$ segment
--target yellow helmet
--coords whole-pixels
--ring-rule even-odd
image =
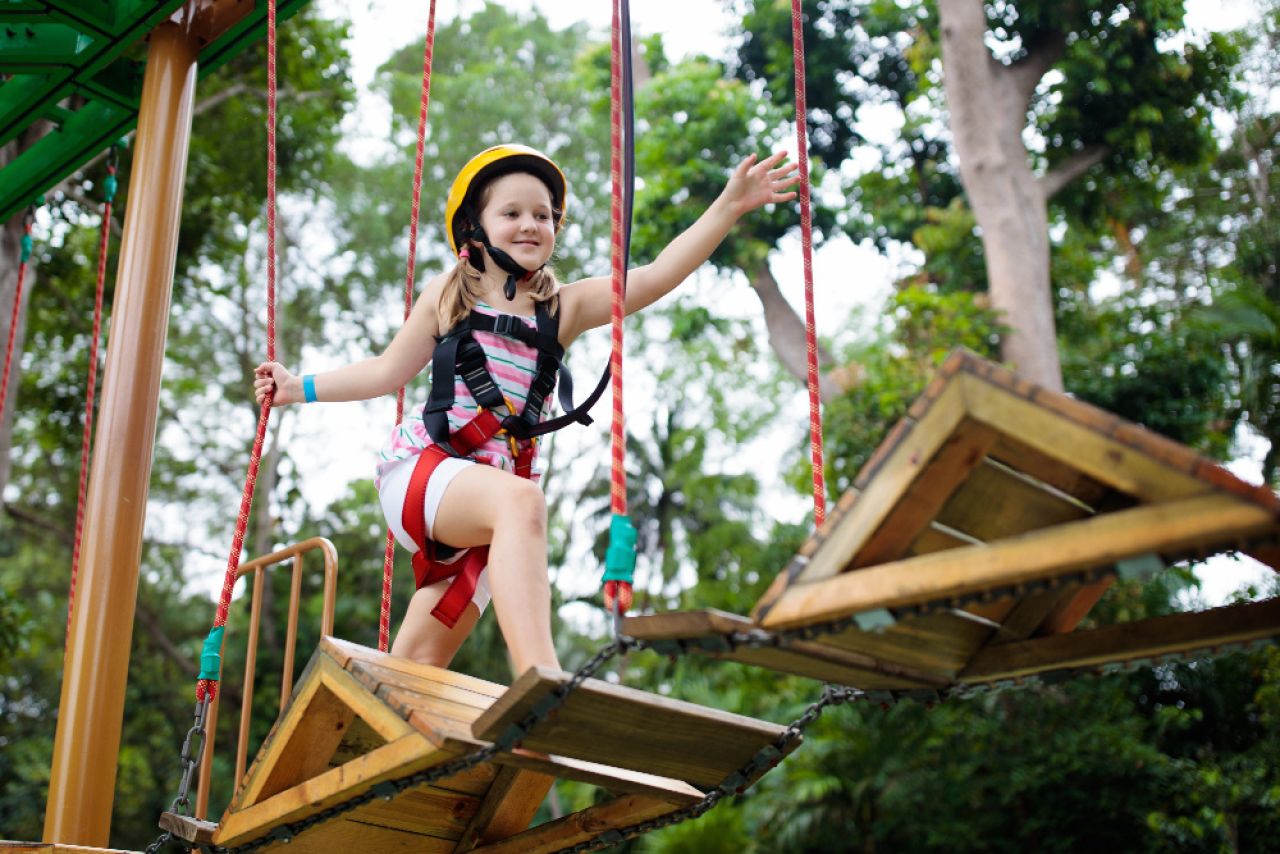
[[[494,178],[514,172],[527,172],[541,179],[551,192],[555,228],[558,234],[567,200],[567,181],[556,163],[540,151],[524,145],[508,143],[491,147],[474,156],[465,164],[450,187],[446,202],[446,218],[450,248],[456,256],[468,238],[462,233],[466,215],[476,216],[470,209],[474,206],[476,193]]]

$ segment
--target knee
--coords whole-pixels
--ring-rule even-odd
[[[541,489],[534,482],[522,480],[513,485],[509,495],[504,495],[500,509],[501,517],[518,528],[526,535],[545,537],[547,528],[547,511],[545,497]]]

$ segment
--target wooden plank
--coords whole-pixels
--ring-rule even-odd
[[[321,650],[317,650],[307,668],[307,674],[281,720],[260,750],[241,788],[235,794],[228,809],[237,810],[251,805],[282,790],[302,781],[296,774],[304,769],[317,772],[326,765],[341,739],[334,741],[322,762],[312,762],[308,754],[312,745],[304,739],[312,733],[307,721],[317,697],[327,696],[323,711],[327,719],[335,714],[332,703],[340,703],[361,719],[388,742],[412,732],[410,725],[367,691],[335,661]],[[285,767],[280,776],[273,776],[277,765]],[[268,793],[268,786],[273,781],[276,788]]]
[[[758,621],[788,590],[839,574],[875,530],[948,438],[966,413],[962,387],[956,382],[943,391],[924,417],[895,448],[876,477],[868,484],[857,502],[832,527],[826,539],[822,541],[807,564],[793,578],[776,600],[768,592],[755,607],[752,616]],[[777,595],[776,588],[770,588],[772,594]]]
[[[784,727],[596,680],[590,678],[575,690],[551,718],[538,724],[522,743],[525,748],[679,779],[701,786],[713,786],[783,734]],[[472,727],[476,737],[492,741],[531,711],[535,703],[570,680],[570,674],[542,668],[530,668]]]
[[[580,844],[607,830],[629,827],[672,812],[676,808],[664,802],[635,795],[628,795],[616,798],[539,826],[518,835],[475,849],[478,854],[547,854]]]
[[[548,775],[507,766],[500,770],[483,802],[459,836],[454,852],[470,851],[479,845],[508,838],[526,830],[557,778]]]
[[[945,526],[980,541],[989,542],[1089,516],[1092,512],[1080,503],[1000,464],[987,461],[974,470],[964,484],[938,513],[937,520]]]
[[[162,813],[158,823],[159,829],[171,832],[176,838],[191,842],[207,844],[212,842],[213,836],[217,829],[217,824],[188,816],[167,811]]]
[[[979,466],[999,433],[990,427],[968,419],[962,419],[935,454],[918,473],[915,480],[890,510],[874,533],[853,556],[848,566],[851,570],[901,558],[918,535],[926,528],[975,468]]]
[[[566,757],[543,754],[518,749],[512,752],[499,754],[493,759],[494,764],[536,771],[562,779],[585,783],[605,789],[616,794],[636,794],[654,798],[679,806],[686,806],[702,799],[702,792],[684,781]]]
[[[967,665],[974,654],[992,634],[991,629],[947,613],[902,620],[881,632],[865,631],[853,628],[821,638],[820,644],[870,655],[880,660],[914,668],[930,673],[939,681],[949,681]],[[859,684],[854,686],[872,691],[875,686]]]
[[[454,841],[416,833],[386,828],[344,818],[336,818],[302,832],[288,843],[278,842],[271,843],[258,850],[278,854],[334,854],[338,852],[394,852],[405,854],[446,854],[452,850]]]
[[[1023,443],[1116,489],[1147,502],[1166,501],[1209,492],[1214,488],[1194,475],[1167,465],[1109,436],[1106,431],[1115,427],[1112,423],[1082,424],[1050,409],[972,377],[964,376],[961,380],[970,413],[974,418],[1015,436]],[[1105,412],[1090,409],[1100,418]]]
[[[1048,455],[1028,445],[1017,436],[1007,435],[1001,436],[987,454],[989,458],[1010,468],[1062,492],[1090,507],[1095,507],[1114,491],[1112,487],[1093,478],[1080,471],[1069,463]]]
[[[330,760],[343,738],[345,731],[355,716],[354,711],[326,686],[322,684],[311,698],[285,746],[279,748],[278,757],[265,776],[260,788],[253,796],[256,800],[268,797],[327,770]]]
[[[828,682],[875,689],[908,689],[945,684],[935,674],[881,661],[867,655],[846,651],[810,641],[790,641],[783,647],[752,647],[744,645],[726,651],[702,650],[707,655]],[[713,610],[701,610],[629,617],[624,621],[623,633],[638,639],[654,641],[677,640],[692,642],[719,640],[736,632],[744,632],[758,627],[747,618]]]
[[[910,546],[904,556],[911,556],[936,552],[967,545],[976,544],[972,538],[934,522],[920,533]]]
[[[872,610],[929,602],[1047,579],[1083,569],[1113,564],[1118,560],[1146,553],[1229,547],[1240,539],[1277,530],[1276,517],[1262,508],[1225,495],[1205,495],[1168,503],[1123,510],[1026,534],[988,545],[963,547],[904,560],[789,588],[762,621],[765,628],[788,628],[822,622]]]
[[[452,759],[456,754],[436,749],[420,732],[411,732],[369,753],[246,808],[228,811],[220,823],[214,842],[221,846],[233,846],[253,839],[281,824],[305,818],[366,791],[381,782],[406,776],[424,768]]]
[[[377,798],[349,812],[347,820],[370,826],[408,832],[441,839],[456,841],[478,811],[485,796],[472,796],[428,785],[408,789],[390,800]]]
[[[440,675],[451,672],[435,668],[425,669],[389,668],[383,663],[368,661],[353,661],[347,669],[361,681],[370,686],[393,685],[410,689],[420,693],[435,696],[480,711],[488,708],[496,698],[506,691],[505,687],[489,683],[496,691],[478,692],[471,688],[440,679]]]
[[[493,698],[499,697],[507,690],[505,686],[453,671],[419,663],[326,635],[321,641],[319,648],[345,668],[353,661],[365,662],[413,676],[422,676],[431,680]]]
[[[981,652],[959,678],[962,683],[975,684],[1030,675],[1043,672],[1095,666],[1280,637],[1280,598],[1261,602],[1229,606],[1196,613],[1180,613],[1096,629],[1046,637],[992,647]]]
[[[1027,638],[1035,634],[1045,621],[1046,617],[1064,604],[1074,600],[1081,585],[1072,584],[1062,589],[1029,595],[1017,601],[1015,606],[1002,622],[1002,634],[997,638],[993,638],[992,643],[1003,643]]]
[[[380,736],[366,723],[358,718],[354,718],[347,728],[342,740],[331,756],[329,761],[330,767],[335,767],[355,757],[369,752],[387,743],[385,739]]]

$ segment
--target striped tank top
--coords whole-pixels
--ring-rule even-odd
[[[473,337],[486,353],[486,367],[505,396],[521,411],[536,373],[537,352],[535,348],[515,339],[493,333],[473,331]],[[379,454],[375,482],[380,486],[381,478],[399,462],[417,457],[428,445],[435,444],[428,433],[423,418],[424,402],[409,412],[403,421],[394,428]],[[454,378],[454,404],[447,414],[450,431],[455,431],[477,416],[478,405],[460,376]],[[514,461],[507,438],[504,434],[492,438],[469,455],[471,459],[508,471],[514,470]],[[493,317],[501,314],[486,304],[480,302],[474,310]],[[519,316],[522,323],[536,331],[536,321],[531,317]],[[553,396],[549,394],[539,421],[545,417]]]

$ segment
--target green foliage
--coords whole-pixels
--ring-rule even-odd
[[[863,368],[863,380],[827,406],[823,417],[830,490],[835,497],[847,490],[882,438],[899,421],[949,352],[960,346],[987,358],[993,358],[1000,330],[994,313],[969,291],[944,293],[926,286],[907,285],[892,295],[883,313],[876,340],[859,346],[846,356]],[[808,474],[792,472],[791,482],[799,489]]]

